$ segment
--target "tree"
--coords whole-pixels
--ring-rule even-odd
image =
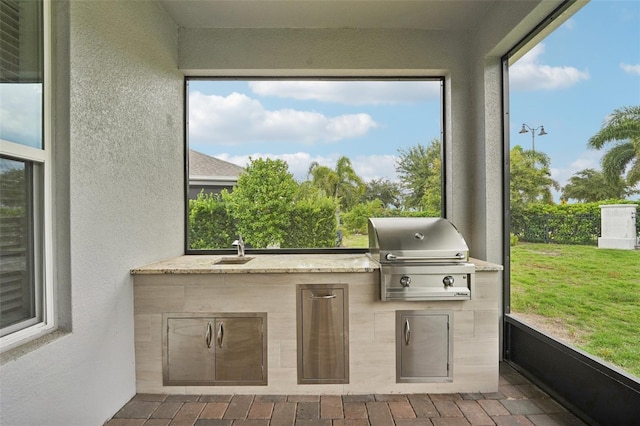
[[[312,185],[317,187],[323,189],[328,196],[332,196],[338,199],[343,210],[348,210],[358,203],[365,189],[365,185],[362,180],[353,169],[351,162],[347,157],[343,156],[338,159],[334,170],[326,166],[323,166],[314,161],[309,168],[308,174],[311,178]]]
[[[588,140],[588,147],[594,149],[601,149],[610,142],[614,146],[602,157],[602,165],[603,171],[608,180],[615,182],[616,177],[624,176],[626,169],[626,181],[629,186],[633,186],[640,182],[640,106],[632,106],[616,109],[605,121],[601,129]]]
[[[363,197],[364,202],[370,202],[378,199],[385,208],[391,206],[397,209],[401,204],[401,189],[398,183],[385,179],[373,179],[367,183]]]
[[[326,196],[335,197],[336,190],[338,182],[338,177],[334,170],[327,166],[321,165],[318,162],[314,161],[310,164],[307,174],[307,179],[312,186],[322,191]]]
[[[404,201],[405,208],[414,208],[420,209],[431,208],[436,208],[438,212],[440,211],[441,189],[441,142],[437,139],[433,139],[428,147],[419,144],[408,149],[399,149],[399,159],[396,165],[396,171],[406,195]]]
[[[344,225],[348,232],[352,232],[356,233],[365,234],[368,232],[368,218],[373,217],[379,217],[383,215],[384,207],[382,203],[378,198],[374,200],[363,203],[356,204],[349,212],[343,214],[342,217]]]
[[[431,216],[440,216],[442,208],[441,187],[442,183],[441,180],[441,158],[437,157],[433,162],[433,171],[427,178],[425,182],[425,187],[426,189],[421,199],[421,208]]]
[[[510,153],[510,200],[512,209],[521,209],[530,204],[539,203],[552,204],[552,188],[560,189],[559,184],[551,178],[549,167],[549,157],[540,151],[524,150],[520,145],[513,147]]]
[[[585,169],[575,173],[564,187],[562,193],[562,198],[566,200],[573,199],[582,202],[595,202],[610,199],[623,199],[627,196],[638,192],[632,190],[620,176],[613,177],[613,180],[608,180],[603,172],[592,169]]]
[[[0,241],[4,247],[23,247],[28,246],[29,236],[29,215],[25,179],[27,174],[23,168],[15,168],[11,167],[12,160],[0,159],[0,166],[4,169],[0,174],[0,223],[3,225],[0,233]],[[14,253],[19,254],[19,250]]]
[[[5,209],[18,209],[22,212],[26,203],[25,194],[25,175],[27,174],[23,168],[13,168],[9,167],[0,173],[0,208]],[[12,160],[2,160],[3,166],[5,161],[9,164],[11,164]]]
[[[228,202],[234,218],[237,220],[237,228],[247,243],[256,248],[263,248],[269,246],[279,246],[285,241],[291,225],[291,214],[298,188],[298,184],[288,169],[287,163],[281,160],[264,159],[260,158],[254,160],[250,158],[250,162],[244,173],[240,175],[237,185],[231,193],[223,191],[223,199]]]

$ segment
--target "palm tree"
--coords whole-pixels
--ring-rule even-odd
[[[353,168],[350,159],[344,156],[338,159],[335,170],[338,177],[338,184],[336,190],[336,197],[340,197],[341,203],[345,209],[349,209],[359,202],[361,197],[364,193],[366,187],[363,181],[357,174]]]
[[[355,172],[349,159],[343,156],[338,159],[335,170],[333,170],[326,166],[323,166],[314,161],[310,166],[308,172],[313,185],[324,190],[325,194],[339,199],[341,207],[345,210],[348,210],[359,201],[365,189],[365,185],[359,176]]]
[[[331,197],[335,197],[336,187],[338,183],[338,177],[334,170],[326,166],[322,165],[315,161],[310,164],[307,174],[307,180],[311,179],[311,184],[324,192],[324,195]]]
[[[627,183],[631,187],[640,182],[640,106],[631,106],[617,109],[606,119],[601,130],[589,139],[588,146],[594,149],[600,149],[610,142],[615,145],[602,157],[602,165],[603,171],[609,180],[613,181],[618,177],[623,175],[629,167],[626,177]]]

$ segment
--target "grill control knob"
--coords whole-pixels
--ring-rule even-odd
[[[410,277],[405,275],[400,278],[400,284],[404,287],[409,287],[410,283],[411,283],[411,279]]]
[[[445,276],[443,279],[443,284],[448,287],[451,287],[454,283],[454,277],[450,276]]]

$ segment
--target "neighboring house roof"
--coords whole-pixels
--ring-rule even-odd
[[[189,150],[189,181],[212,181],[236,182],[239,176],[244,170],[244,168],[235,164],[224,161],[193,150]]]

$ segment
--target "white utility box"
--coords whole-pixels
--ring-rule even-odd
[[[635,249],[638,243],[636,228],[636,215],[637,206],[634,204],[618,204],[616,205],[601,205],[601,237],[598,238],[598,248],[622,249],[631,250]]]

